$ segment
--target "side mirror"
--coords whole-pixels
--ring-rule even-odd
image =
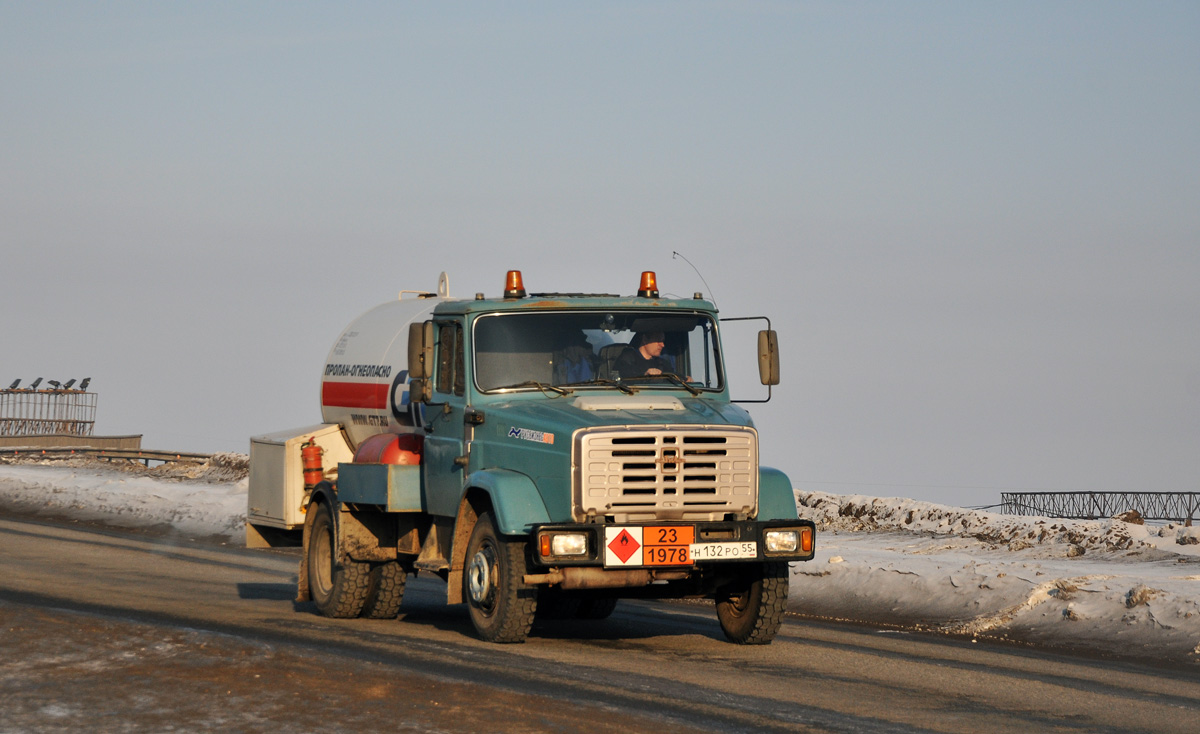
[[[433,323],[429,321],[410,324],[408,347],[409,393],[411,402],[429,402],[432,396],[432,385],[429,381],[433,356]]]
[[[758,335],[758,359],[761,384],[770,386],[778,385],[780,381],[780,364],[777,337],[777,333],[773,330],[761,330]]]

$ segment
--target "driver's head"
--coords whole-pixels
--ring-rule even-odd
[[[665,347],[665,336],[663,332],[644,332],[639,335],[639,346],[647,355],[652,357],[659,356]]]

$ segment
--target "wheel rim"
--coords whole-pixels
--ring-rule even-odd
[[[726,611],[733,617],[742,617],[746,612],[750,603],[750,592],[747,590],[737,593],[729,594],[724,601]]]
[[[317,530],[315,538],[309,541],[314,552],[311,558],[309,573],[313,582],[314,590],[321,598],[326,598],[332,591],[332,551],[331,546],[332,536],[327,525],[322,525]]]
[[[495,576],[496,560],[495,552],[490,543],[485,543],[476,552],[471,559],[467,569],[468,590],[472,602],[483,611],[490,614],[494,607],[496,582]]]

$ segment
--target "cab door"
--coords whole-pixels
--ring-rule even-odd
[[[466,468],[465,417],[466,407],[466,380],[463,325],[459,320],[434,321],[435,344],[432,398],[425,410],[426,433],[423,460],[425,472],[426,506],[431,514],[454,517],[465,484]]]

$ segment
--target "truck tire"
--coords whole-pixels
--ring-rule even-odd
[[[602,620],[608,618],[616,608],[617,600],[614,596],[578,591],[565,591],[559,588],[546,586],[539,589],[536,614],[538,619],[545,620]]]
[[[533,623],[537,605],[537,589],[524,583],[523,578],[526,572],[525,542],[505,540],[498,532],[490,513],[484,512],[478,518],[470,537],[466,551],[466,564],[463,575],[463,597],[467,603],[471,620],[479,636],[485,641],[501,643],[524,642]]]
[[[716,598],[716,612],[723,632],[730,641],[740,644],[767,644],[771,642],[779,629],[785,611],[788,591],[789,567],[787,563],[775,561],[749,566],[743,578],[718,590]]]
[[[538,588],[536,617],[541,620],[563,620],[576,618],[582,603],[578,595],[565,591],[557,587],[543,586]]]
[[[307,550],[308,578],[311,597],[322,615],[335,618],[353,618],[360,614],[368,594],[369,570],[368,564],[349,561],[339,564],[336,543],[336,533],[331,510],[327,504],[321,503],[309,508],[314,513]]]
[[[404,592],[407,574],[406,569],[398,562],[393,561],[374,565],[370,570],[367,595],[363,605],[361,617],[373,619],[393,619],[398,615]]]

